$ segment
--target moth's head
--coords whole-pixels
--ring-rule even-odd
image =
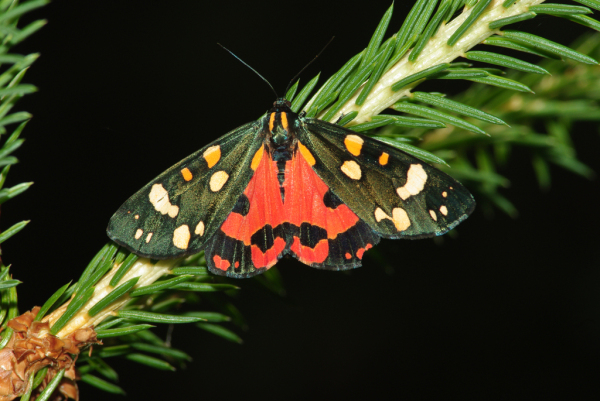
[[[284,98],[279,98],[273,103],[273,107],[270,109],[269,113],[278,112],[290,112],[291,110],[291,102],[290,102]]]

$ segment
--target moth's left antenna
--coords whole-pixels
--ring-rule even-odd
[[[216,43],[239,61],[254,72],[256,74],[269,85],[276,97],[276,98],[280,98],[279,97],[273,87],[267,79],[265,78],[253,68],[236,55],[231,51],[219,43]]]

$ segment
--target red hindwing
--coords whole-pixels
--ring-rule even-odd
[[[239,277],[244,277],[256,274],[271,267],[284,255],[289,253],[303,263],[316,267],[339,270],[359,266],[364,252],[379,241],[379,237],[353,212],[334,195],[323,181],[315,172],[299,151],[286,163],[283,195],[279,184],[277,162],[273,161],[269,152],[265,151],[250,181],[233,211],[228,216],[217,234],[209,241],[205,250],[208,264],[215,273]]]

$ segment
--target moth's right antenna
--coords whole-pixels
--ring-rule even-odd
[[[317,55],[305,66],[302,69],[289,83],[284,93],[288,94],[287,93],[292,84],[308,66],[310,66],[323,52],[329,45],[333,40],[335,37],[334,35],[329,41]]]

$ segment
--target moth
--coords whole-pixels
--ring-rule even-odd
[[[274,265],[287,254],[312,267],[331,270],[344,270],[360,266],[364,253],[377,244],[381,238],[416,239],[442,235],[466,219],[475,207],[475,200],[465,187],[447,174],[400,150],[341,126],[293,112],[289,101],[279,98],[262,118],[235,129],[166,170],[127,200],[111,218],[107,231],[112,240],[141,256],[156,259],[176,258],[204,251],[208,268],[216,274],[239,278],[249,277],[265,271]]]

